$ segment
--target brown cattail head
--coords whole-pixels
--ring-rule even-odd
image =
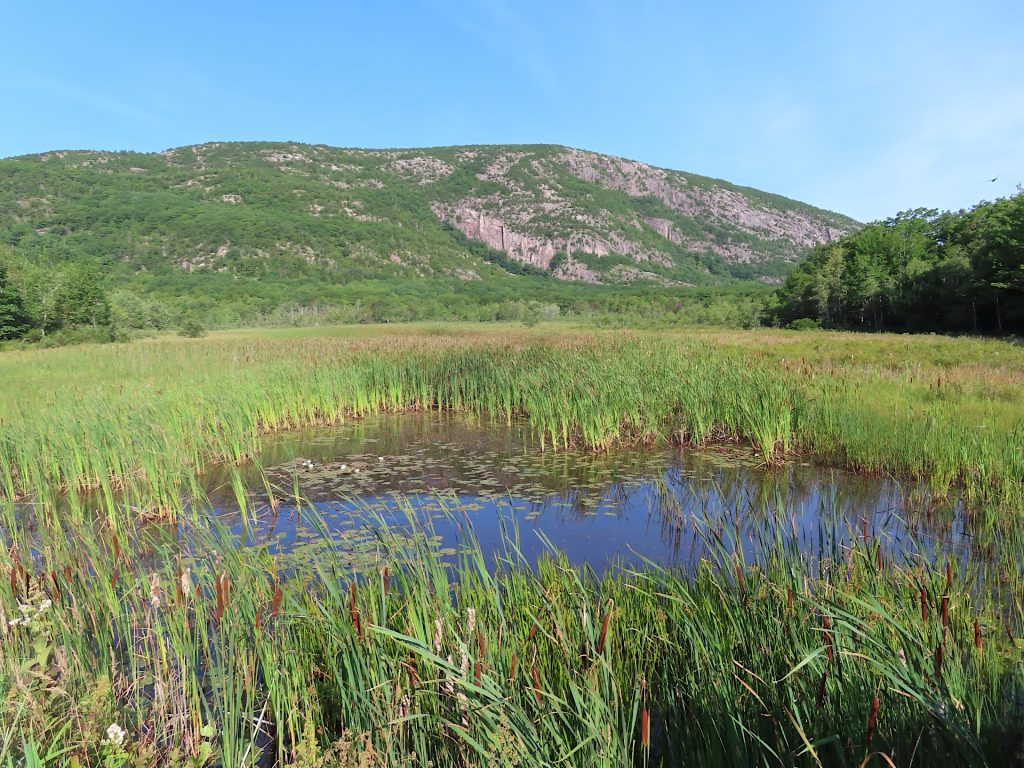
[[[272,617],[277,617],[283,594],[279,584],[275,589],[272,600]]]
[[[382,577],[382,581],[383,591],[386,596],[389,590],[389,569],[386,565],[383,570]]]
[[[981,651],[983,647],[983,642],[980,624],[979,620],[976,618],[974,621],[974,640],[975,646],[977,650]]]
[[[511,686],[514,681],[516,675],[517,665],[517,655],[514,651],[511,656],[511,660],[509,678],[509,683]]]
[[[603,654],[607,637],[610,619],[610,612],[606,612],[602,619],[602,624],[597,647],[597,653],[599,656]]]
[[[58,577],[56,570],[52,570],[51,573],[51,578],[53,586],[54,593],[54,598],[59,600],[61,596],[61,592]]]
[[[871,743],[875,732],[876,722],[880,701],[877,693],[872,700],[870,713],[868,721],[866,741],[867,748],[870,749]]]
[[[350,586],[350,608],[353,625],[355,626],[360,642],[365,640],[363,628],[357,606],[357,585],[354,580]]]
[[[479,656],[481,658],[485,657],[486,651],[486,642],[481,630],[477,627],[477,636]]]
[[[920,591],[920,601],[922,622],[927,623],[929,615],[926,589],[923,586]]]
[[[528,635],[528,642],[532,642],[539,628],[538,622],[534,622],[532,626]]]
[[[737,584],[740,592],[741,598],[745,598],[746,594],[744,577],[741,565],[737,564],[735,567],[737,578]]]
[[[787,588],[787,614],[792,616],[794,608],[794,592],[792,588]]]
[[[533,689],[537,703],[542,704],[542,697],[540,688],[539,671],[535,663],[532,669],[532,677]]]
[[[877,546],[876,553],[876,569],[880,571],[883,569],[884,563],[884,559],[882,549],[880,541]]]
[[[257,608],[255,615],[255,628],[258,632],[261,628],[262,622],[262,610]]]
[[[944,629],[948,629],[949,623],[949,595],[942,595],[942,624]]]
[[[474,669],[474,678],[475,684],[478,688],[481,684],[482,668],[482,663],[479,659],[475,662]]]
[[[183,602],[184,595],[182,586],[183,580],[183,572],[180,563],[177,567],[176,580],[176,600],[179,605]]]
[[[112,573],[111,580],[111,589],[116,588],[117,583],[119,579],[119,570],[117,565],[115,565]]]
[[[66,582],[70,582],[72,577],[72,570],[70,565],[65,565],[63,570]]]
[[[834,659],[833,642],[831,630],[832,623],[829,617],[825,615],[822,620],[825,631],[824,636],[828,661],[832,662]]]
[[[827,669],[822,675],[818,690],[817,699],[817,705],[820,709],[824,701],[826,689]]]

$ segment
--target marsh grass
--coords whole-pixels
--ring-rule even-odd
[[[734,440],[752,445],[769,465],[796,454],[860,471],[925,480],[938,495],[962,488],[971,502],[995,501],[1010,509],[1021,507],[1024,472],[1024,353],[1006,343],[959,340],[922,340],[919,355],[913,343],[878,337],[806,345],[807,334],[616,334],[572,331],[441,334],[431,328],[403,332],[266,338],[230,333],[199,341],[174,340],[4,354],[0,360],[0,491],[6,499],[39,498],[49,489],[88,489],[124,499],[141,515],[161,518],[181,509],[181,499],[199,488],[201,473],[211,462],[245,464],[257,456],[266,432],[341,421],[386,411],[449,410],[528,418],[546,451],[573,446],[594,449],[675,439],[697,445]],[[887,358],[871,351],[875,344],[894,346]],[[958,367],[946,358],[962,348],[965,363]]]
[[[883,765],[1000,765],[1021,752],[1024,692],[1019,516],[1022,494],[1020,352],[963,340],[964,367],[927,344],[917,359],[883,362],[857,340],[815,349],[803,337],[580,333],[472,333],[460,338],[428,331],[272,338],[241,334],[0,355],[0,634],[0,764],[13,765],[269,765],[420,765]],[[435,551],[430,523],[413,519],[400,533],[365,515],[375,545],[356,559],[333,545],[308,558],[274,555],[246,534],[259,513],[233,466],[251,463],[268,432],[385,412],[429,409],[527,418],[546,451],[679,440],[690,445],[749,442],[769,465],[798,453],[863,471],[914,476],[940,493],[959,488],[972,504],[975,528],[1001,543],[993,559],[967,567],[880,558],[874,531],[821,531],[813,556],[782,536],[761,542],[757,561],[744,561],[739,528],[694,519],[690,528],[705,541],[704,555],[691,575],[656,566],[596,574],[553,553],[532,569],[520,554],[515,525],[506,531],[498,564],[487,562],[465,513],[452,502],[447,513],[463,521],[463,544],[454,563]],[[205,513],[203,474],[212,461],[227,466],[243,524],[240,538]],[[326,539],[326,528],[297,486],[289,491],[308,528]],[[104,735],[112,722],[126,729],[127,741],[117,746]],[[980,348],[1007,355],[1000,364],[985,364]]]
[[[5,557],[0,675],[6,690],[0,757],[21,765],[29,749],[42,756],[57,740],[84,765],[103,757],[102,729],[116,721],[130,734],[128,747],[139,760],[172,763],[206,751],[222,765],[314,762],[339,749],[355,750],[367,764],[504,765],[862,765],[870,752],[881,752],[900,765],[999,765],[1021,749],[1024,685],[1020,572],[960,574],[939,564],[877,562],[877,541],[845,531],[856,544],[812,558],[781,538],[761,542],[758,563],[743,565],[730,528],[703,524],[706,553],[691,576],[653,564],[597,575],[586,567],[572,567],[554,550],[532,570],[520,553],[516,526],[507,527],[496,562],[487,562],[466,514],[453,505],[447,512],[463,524],[458,555],[443,559],[409,504],[410,523],[400,535],[365,513],[377,536],[372,564],[355,569],[336,556],[284,560],[240,543],[215,522],[191,527],[189,548],[166,544],[148,552],[136,541],[115,545],[109,530],[85,531],[64,546],[55,540],[31,562]],[[326,526],[309,506],[306,524],[327,537]]]

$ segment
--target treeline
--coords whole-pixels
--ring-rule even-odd
[[[126,290],[109,287],[109,278],[99,264],[89,260],[71,262],[27,259],[12,249],[0,245],[0,341],[14,340],[52,345],[89,341],[102,342],[129,338],[135,330],[166,330],[175,326],[194,334],[198,332],[198,321],[189,313],[173,309],[157,299],[143,297]]]
[[[818,246],[788,277],[766,315],[776,324],[846,329],[1000,333],[1024,333],[1024,191],[1013,196],[979,204],[970,209],[953,212],[917,209],[868,226],[833,243]]]

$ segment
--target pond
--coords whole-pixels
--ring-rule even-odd
[[[272,437],[253,467],[242,474],[256,504],[243,516],[226,470],[212,472],[206,481],[212,510],[246,540],[276,553],[293,553],[324,537],[308,520],[311,512],[339,543],[371,541],[374,523],[400,529],[412,520],[429,528],[444,554],[450,555],[469,529],[487,554],[494,555],[511,536],[527,563],[555,548],[575,564],[588,564],[598,572],[612,565],[636,566],[651,563],[690,570],[704,557],[741,548],[746,563],[755,562],[769,544],[797,548],[814,556],[841,557],[855,541],[879,542],[883,557],[900,562],[966,560],[974,550],[968,515],[958,502],[936,502],[922,486],[796,462],[768,469],[751,450],[738,447],[695,449],[669,447],[635,448],[598,453],[542,450],[528,423],[431,412],[373,417],[332,428],[292,432]]]

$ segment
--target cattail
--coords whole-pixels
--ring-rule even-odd
[[[942,595],[942,624],[944,629],[948,629],[949,623],[949,595]]]
[[[823,617],[823,625],[826,631],[824,634],[826,646],[827,657],[829,662],[832,662],[834,658],[833,644],[832,635],[830,631],[832,626],[830,618],[827,615]]]
[[[823,705],[826,689],[827,669],[822,675],[818,690],[817,699],[817,705],[819,708]]]
[[[926,590],[923,586],[920,591],[920,600],[922,623],[927,623],[929,615]]]
[[[66,582],[70,582],[72,577],[72,571],[70,565],[65,565],[63,570]]]
[[[13,597],[17,600],[19,595],[19,585],[20,577],[18,569],[18,563],[16,562],[12,566],[10,580],[11,589]]]
[[[115,565],[112,573],[111,580],[111,589],[116,588],[117,583],[119,578],[119,570],[117,565]]]
[[[974,640],[975,646],[977,650],[981,651],[983,647],[983,643],[981,629],[979,620],[976,618],[974,621]]]
[[[477,636],[479,656],[481,658],[485,657],[486,651],[486,646],[485,639],[480,629],[478,627],[477,632]]]
[[[415,658],[410,652],[407,664],[408,673],[410,688],[415,689],[418,683],[418,676]]]
[[[262,610],[257,608],[255,615],[255,628],[258,632],[261,628],[262,620]]]
[[[867,730],[866,743],[867,748],[870,749],[871,744],[875,731],[876,721],[880,702],[877,693],[876,693],[872,701]]]
[[[386,565],[383,570],[382,579],[383,591],[386,596],[389,590],[389,569]]]
[[[176,599],[179,606],[183,601],[184,594],[183,589],[183,577],[184,575],[180,563],[177,567],[176,592]]]
[[[357,606],[357,585],[354,580],[350,586],[350,608],[353,625],[355,626],[360,642],[365,640],[364,634]]]
[[[279,584],[275,589],[272,600],[272,609],[271,613],[273,617],[277,617],[283,594]]]
[[[53,586],[54,594],[54,599],[60,599],[61,593],[58,577],[56,570],[54,570],[50,573]]]
[[[787,588],[787,615],[792,615],[794,607],[794,593],[792,588]]]
[[[534,693],[538,704],[542,704],[542,697],[540,687],[539,673],[537,665],[534,663],[532,670],[532,680]]]
[[[602,619],[602,625],[597,648],[597,655],[603,655],[606,641],[610,618],[610,611],[605,613]]]
[[[876,550],[876,569],[880,572],[883,568],[884,562],[882,548],[880,543],[879,543]]]
[[[482,668],[482,663],[480,659],[475,661],[474,670],[474,678],[475,684],[478,688],[481,684]]]
[[[509,682],[510,686],[513,684],[516,673],[517,667],[517,654],[513,651],[511,658],[510,670],[509,677]]]
[[[528,642],[532,642],[539,628],[538,622],[534,622],[532,626],[528,635]]]
[[[735,567],[737,578],[737,584],[739,588],[740,592],[741,598],[745,598],[746,594],[745,586],[745,582],[742,569],[740,564],[737,564]]]

